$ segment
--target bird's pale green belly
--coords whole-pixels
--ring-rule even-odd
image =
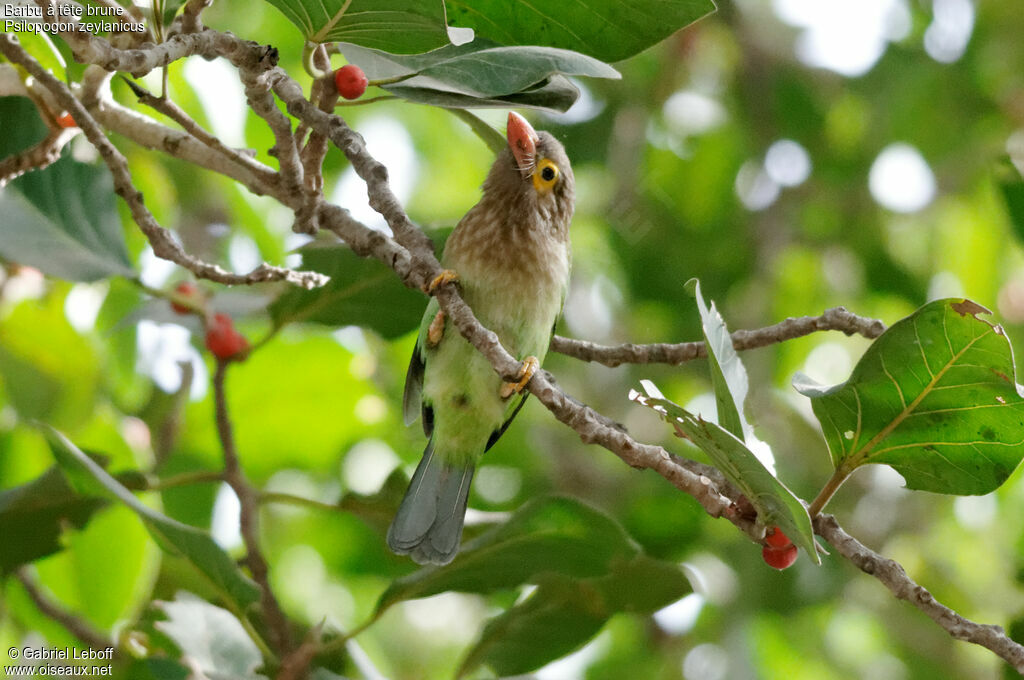
[[[500,395],[502,381],[485,358],[465,340],[452,324],[448,322],[441,343],[429,352],[424,379],[424,399],[435,407],[434,435],[437,451],[452,463],[469,464],[483,451],[492,433],[501,427],[518,401],[518,396],[502,399]],[[483,325],[497,333],[503,346],[518,360],[532,355],[543,361],[550,339],[550,334],[562,302],[562,286],[546,286],[541,290],[480,289],[463,276],[463,296]]]

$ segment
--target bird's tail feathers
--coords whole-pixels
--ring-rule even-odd
[[[432,438],[428,444],[387,534],[387,544],[396,554],[409,554],[417,563],[448,564],[455,556],[459,547],[468,500],[468,494],[474,470],[472,465],[454,465],[444,461],[435,453]]]

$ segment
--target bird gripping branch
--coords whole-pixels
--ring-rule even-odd
[[[479,457],[499,439],[526,400],[524,388],[543,360],[566,295],[570,269],[569,228],[574,209],[574,175],[562,144],[547,132],[536,132],[521,115],[509,113],[507,132],[508,146],[499,153],[484,182],[482,199],[462,218],[448,240],[441,261],[446,270],[432,285],[458,279],[464,299],[484,326],[496,332],[504,348],[524,363],[518,382],[505,384],[488,362],[447,320],[433,297],[427,306],[406,378],[403,408],[406,425],[420,416],[429,441],[387,535],[388,546],[397,554],[408,554],[419,563],[448,564],[459,549],[471,480]]]

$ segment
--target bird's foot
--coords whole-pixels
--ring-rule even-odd
[[[520,368],[517,374],[517,382],[507,382],[502,384],[500,392],[500,396],[504,399],[509,397],[514,393],[520,393],[526,386],[540,367],[539,360],[534,356],[528,356],[523,360]]]
[[[436,347],[440,342],[443,336],[445,327],[445,315],[443,311],[438,311],[436,315],[429,325],[427,332],[427,347],[432,348]]]
[[[424,290],[428,295],[433,293],[440,286],[449,283],[456,282],[459,280],[459,276],[456,271],[449,269],[445,269],[426,285]]]

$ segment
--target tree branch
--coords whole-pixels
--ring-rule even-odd
[[[875,553],[845,532],[832,515],[818,515],[813,522],[816,533],[824,538],[843,556],[865,573],[873,576],[889,589],[896,598],[907,601],[927,615],[953,638],[969,642],[985,647],[1007,662],[1019,673],[1024,674],[1024,647],[1009,638],[1001,626],[977,623],[965,618],[936,600],[930,592],[910,578],[899,563]]]
[[[837,330],[849,335],[858,334],[870,339],[878,337],[887,328],[883,322],[853,314],[841,306],[826,310],[821,316],[790,317],[774,325],[754,330],[739,330],[732,333],[733,345],[738,350],[758,348],[822,331]],[[607,346],[555,335],[552,341],[551,350],[590,362],[596,362],[613,368],[624,363],[638,364],[655,363],[679,364],[708,356],[703,341],[681,343],[629,344]]]
[[[215,421],[224,456],[224,481],[233,489],[240,503],[240,531],[247,550],[246,563],[261,591],[261,605],[270,633],[270,642],[283,658],[291,648],[290,633],[287,620],[274,594],[269,581],[269,568],[260,548],[259,523],[260,495],[248,482],[241,467],[234,440],[227,404],[225,385],[226,371],[231,362],[219,359],[213,380],[215,399]]]
[[[97,123],[70,91],[67,86],[46,70],[22,48],[16,36],[5,32],[0,38],[0,50],[9,60],[22,66],[53,94],[56,100],[70,112],[91,143],[96,147],[112,175],[116,192],[127,204],[134,220],[149,240],[157,256],[171,261],[193,272],[196,276],[231,285],[283,280],[308,288],[324,284],[327,278],[315,272],[298,272],[264,263],[246,275],[234,275],[218,266],[203,261],[185,252],[174,238],[170,231],[160,225],[145,205],[142,194],[134,185],[124,156],[110,143]]]
[[[112,640],[87,622],[63,608],[43,593],[40,587],[31,576],[26,568],[22,567],[16,571],[16,577],[40,612],[49,618],[59,623],[76,637],[93,649],[98,650],[114,649],[115,657],[119,654]]]

